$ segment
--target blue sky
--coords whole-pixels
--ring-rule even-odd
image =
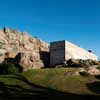
[[[100,0],[0,0],[0,28],[1,28],[5,25],[12,28],[18,29],[22,31],[26,31],[30,33],[31,35],[36,36],[47,42],[59,40],[67,40],[81,46],[82,47],[86,49],[90,49],[94,51],[99,57],[100,58],[100,14]]]

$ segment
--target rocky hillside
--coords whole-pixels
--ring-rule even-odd
[[[0,63],[4,63],[2,62],[6,59],[16,59],[20,65],[23,69],[24,70],[36,68],[39,68],[44,67],[49,65],[49,47],[48,43],[47,43],[36,38],[30,36],[26,33],[24,32],[20,32],[16,30],[12,30],[8,28],[4,28],[3,30],[0,30]]]

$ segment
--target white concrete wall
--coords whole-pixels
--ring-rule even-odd
[[[82,59],[86,60],[87,59],[98,60],[98,57],[94,54],[90,52],[88,52],[88,51],[84,49],[79,47],[79,46],[73,44],[67,41],[65,41],[65,58],[66,60],[71,59]]]

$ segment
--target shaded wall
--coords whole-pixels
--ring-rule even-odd
[[[65,41],[61,41],[57,42],[52,42],[50,45],[50,66],[53,66],[58,64],[62,64],[64,62],[65,58]]]

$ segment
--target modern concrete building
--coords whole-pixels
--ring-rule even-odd
[[[64,40],[65,41],[61,41],[51,42],[50,45],[50,66],[55,66],[55,65],[64,63],[64,61],[71,59],[85,59],[83,60],[89,59],[94,60],[98,60],[98,57],[93,53],[89,51],[91,50],[88,51],[74,44]]]

